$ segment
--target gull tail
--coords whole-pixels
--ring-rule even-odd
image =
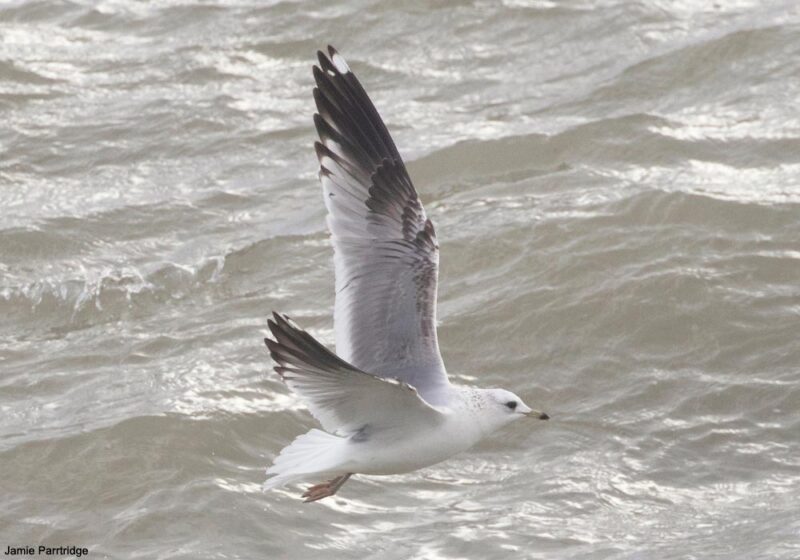
[[[283,449],[272,465],[267,471],[267,475],[272,475],[263,485],[264,490],[275,488],[313,476],[317,476],[322,474],[335,476],[345,473],[336,467],[340,454],[340,446],[344,439],[317,429],[313,429],[298,437],[288,446]]]

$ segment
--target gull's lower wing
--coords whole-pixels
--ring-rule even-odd
[[[346,435],[364,431],[368,437],[369,431],[390,429],[396,426],[409,425],[409,419],[416,419],[419,426],[433,426],[442,420],[442,414],[423,400],[414,388],[399,381],[373,376],[354,367],[338,357],[283,315],[276,313],[267,323],[275,340],[266,337],[265,341],[276,364],[275,369],[291,389],[303,398],[312,414],[328,432]]]
[[[320,140],[316,145],[322,183],[334,248],[336,279],[335,323],[337,353],[356,367],[386,377],[395,377],[414,386],[428,399],[449,384],[439,350],[435,323],[438,268],[438,246],[433,226],[427,216],[396,147],[376,109],[341,55],[329,46],[327,56],[319,51],[319,67],[314,67],[315,84],[314,95],[318,112],[314,119]]]

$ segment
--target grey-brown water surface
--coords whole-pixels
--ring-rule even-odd
[[[14,1],[0,4],[0,547],[44,544],[87,546],[92,558],[435,558],[506,559],[799,558],[800,548],[800,11],[794,1],[391,2]],[[272,372],[261,340],[270,310],[284,311],[332,345],[333,270],[313,149],[311,71],[315,50],[331,42],[348,58],[388,123],[437,229],[441,247],[440,340],[446,364],[456,382],[507,387],[553,415],[551,423],[516,423],[471,452],[416,474],[381,479],[356,477],[335,500],[303,506],[296,489],[262,494],[263,471],[279,448],[316,423]]]

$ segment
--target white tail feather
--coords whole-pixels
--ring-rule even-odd
[[[345,474],[338,468],[340,456],[338,451],[343,439],[317,429],[313,429],[298,437],[288,446],[283,449],[272,465],[267,471],[267,475],[275,475],[264,482],[263,489],[267,490],[285,485],[289,483],[319,474],[332,475]]]

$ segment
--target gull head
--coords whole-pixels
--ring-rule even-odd
[[[524,403],[520,397],[509,391],[502,389],[488,389],[483,391],[485,403],[483,413],[488,418],[492,428],[497,429],[515,420],[525,418],[543,420],[548,420],[549,416],[544,412],[537,410],[531,408]]]

